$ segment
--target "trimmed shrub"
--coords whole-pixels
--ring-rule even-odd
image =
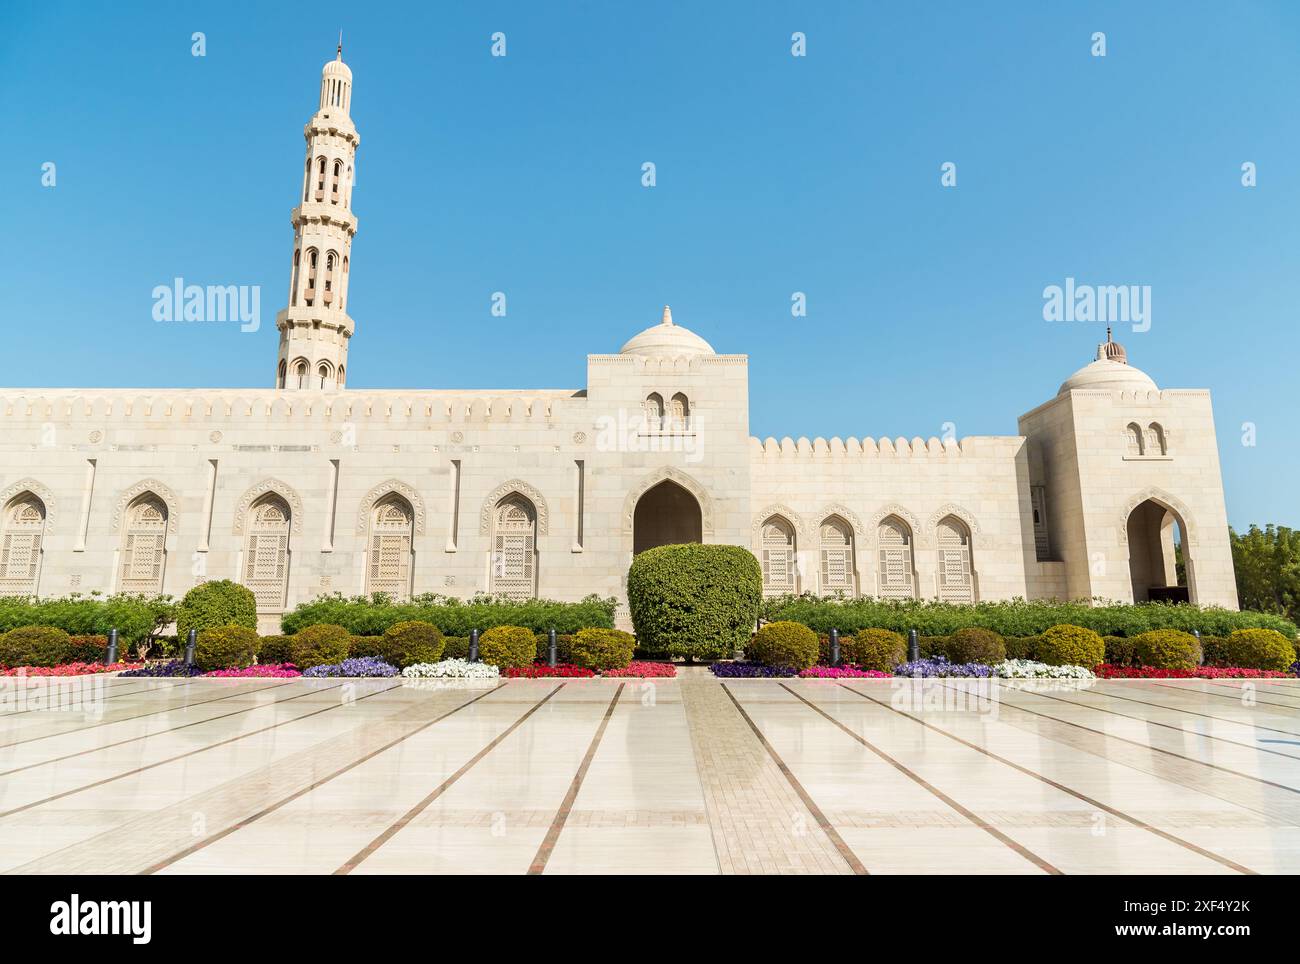
[[[1133,641],[1136,658],[1140,665],[1160,669],[1195,669],[1199,665],[1201,651],[1196,638],[1189,633],[1166,629],[1146,632],[1135,637]]]
[[[536,643],[534,631],[526,627],[510,626],[500,626],[492,628],[481,634],[479,644],[480,661],[496,666],[501,670],[531,666],[536,658]]]
[[[383,650],[383,635],[373,636],[352,636],[349,648],[349,658],[379,657]]]
[[[845,662],[853,663],[864,669],[891,673],[895,667],[907,659],[907,642],[904,636],[889,630],[881,629],[864,629],[844,642],[848,645],[842,645],[842,657]]]
[[[756,632],[746,648],[746,658],[769,666],[801,671],[815,664],[818,656],[818,638],[816,633],[801,624],[788,621],[777,621],[763,626]]]
[[[231,625],[204,629],[196,635],[195,664],[204,672],[228,669],[241,669],[251,666],[258,651],[260,641],[256,632],[244,625]]]
[[[1113,636],[1105,636],[1103,640],[1105,649],[1105,664],[1119,666],[1128,666],[1135,665],[1136,655],[1134,640],[1125,637]]]
[[[571,646],[574,635],[557,633],[557,663],[571,663]],[[546,661],[549,656],[549,635],[545,633],[535,633],[536,647],[536,661]]]
[[[170,596],[149,597],[127,594],[116,594],[111,596],[89,598],[76,595],[58,598],[0,597],[0,633],[21,627],[36,626],[58,627],[73,636],[106,636],[110,629],[117,628],[123,650],[148,642],[174,619],[175,606]]]
[[[93,635],[83,635],[81,636],[71,636],[69,640],[69,662],[79,662],[92,663],[102,661],[106,655],[108,640],[107,636]],[[119,633],[119,657],[126,657],[128,646],[121,638]]]
[[[467,660],[469,651],[469,637],[445,636],[444,640],[443,661],[455,659]]]
[[[203,583],[189,590],[175,609],[177,635],[184,641],[192,628],[200,632],[206,629],[236,625],[243,626],[255,631],[257,627],[256,598],[250,589],[229,580],[218,580]]]
[[[1297,653],[1294,644],[1279,632],[1267,629],[1243,629],[1232,632],[1227,640],[1227,650],[1230,664],[1236,667],[1263,670],[1286,671],[1296,660]]]
[[[442,634],[436,626],[422,621],[410,621],[393,624],[383,633],[380,656],[385,662],[400,669],[419,663],[435,663],[441,659],[445,646]]]
[[[1037,661],[1039,637],[1035,635],[1020,637],[1012,636],[1003,638],[1008,660]]]
[[[408,602],[393,602],[384,594],[378,593],[368,597],[325,596],[300,605],[282,617],[282,629],[293,634],[308,626],[318,624],[342,625],[354,635],[380,635],[389,627],[400,622],[417,621],[435,624],[444,634],[467,637],[472,629],[483,630],[497,626],[524,626],[537,633],[555,627],[559,633],[572,633],[584,627],[613,627],[616,599],[590,595],[578,603],[535,599],[521,600],[480,594],[469,600],[429,593],[415,596]]]
[[[638,645],[646,655],[705,660],[730,657],[745,643],[756,621],[762,592],[762,577],[758,562],[751,551],[740,546],[691,544],[658,546],[634,556],[627,578],[627,596]]]
[[[49,626],[30,626],[13,629],[0,638],[0,665],[10,668],[25,666],[51,667],[71,662],[73,649],[69,635],[60,628]],[[97,658],[102,659],[105,653],[101,650]]]
[[[261,636],[257,652],[257,660],[259,665],[280,665],[293,662],[293,637],[281,635]]]
[[[337,625],[322,624],[307,627],[291,637],[291,660],[301,671],[315,666],[338,664],[348,658],[352,636],[346,629]]]
[[[947,635],[928,636],[918,634],[918,644],[919,656],[923,659],[945,654],[948,650],[951,637]],[[906,641],[906,633],[900,633]]]
[[[1003,662],[1007,657],[1005,642],[1001,635],[991,630],[974,627],[967,627],[959,630],[950,637],[946,655],[950,662],[957,663],[977,662],[992,665]]]
[[[1049,665],[1078,665],[1091,669],[1105,661],[1105,645],[1101,636],[1091,629],[1074,625],[1063,624],[1049,628],[1040,635],[1038,643],[1038,660]]]
[[[615,629],[588,628],[581,630],[572,637],[569,657],[566,661],[582,667],[599,671],[626,668],[631,662],[635,647],[635,639],[632,634]]]

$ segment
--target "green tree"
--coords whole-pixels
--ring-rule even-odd
[[[1284,615],[1294,622],[1300,615],[1300,531],[1268,523],[1262,530],[1253,524],[1245,534],[1229,530],[1240,606],[1245,609]]]

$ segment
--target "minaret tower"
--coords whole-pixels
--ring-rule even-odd
[[[355,324],[347,313],[351,243],[358,225],[350,204],[359,136],[349,116],[353,74],[342,59],[342,33],[336,56],[322,69],[319,108],[305,126],[306,154],[300,204],[292,210],[291,221],[295,233],[288,307],[276,316],[279,339],[276,386],[283,389],[329,391],[345,387],[348,346]]]

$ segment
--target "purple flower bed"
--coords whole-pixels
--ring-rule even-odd
[[[794,670],[783,667],[772,667],[757,663],[742,661],[735,662],[716,662],[710,665],[710,670],[715,676],[725,678],[789,678],[797,675]]]
[[[200,675],[201,671],[195,666],[186,666],[182,660],[177,659],[165,662],[152,664],[136,669],[124,671],[118,675],[121,677],[192,677]]]
[[[978,663],[968,663],[954,664],[941,657],[935,657],[901,664],[895,668],[894,675],[900,677],[992,677],[994,668],[986,664]]]
[[[377,657],[347,658],[340,663],[315,666],[303,671],[302,676],[314,678],[335,677],[395,677],[400,673],[397,668]]]

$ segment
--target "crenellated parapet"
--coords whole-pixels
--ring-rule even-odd
[[[904,437],[875,439],[850,437],[845,441],[836,436],[828,440],[820,437],[810,440],[803,436],[796,440],[786,437],[778,441],[771,437],[763,441],[750,437],[751,455],[761,459],[832,458],[921,458],[937,460],[958,459],[963,457],[993,455],[1017,449],[1024,442],[1019,436],[971,436],[960,440],[914,437],[910,441]]]

